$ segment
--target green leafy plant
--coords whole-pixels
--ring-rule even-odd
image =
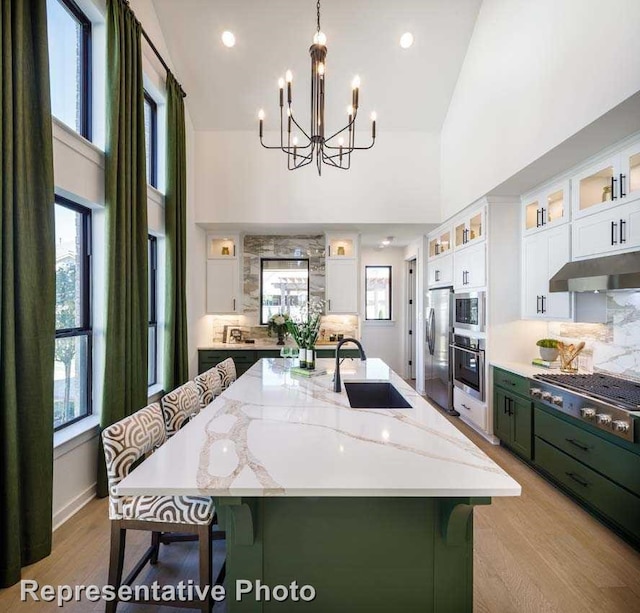
[[[321,318],[324,308],[324,301],[320,300],[311,300],[302,308],[297,322],[292,318],[286,321],[287,329],[294,339],[299,348],[304,349],[312,349],[316,344],[320,328]]]
[[[548,339],[541,339],[537,341],[536,345],[543,348],[556,349],[558,348],[558,341],[554,339],[550,339],[546,338]]]
[[[277,335],[284,335],[288,333],[288,328],[287,323],[290,319],[289,314],[283,313],[278,313],[280,314],[275,314],[270,317],[267,324],[268,330],[268,335],[271,336],[275,333]]]

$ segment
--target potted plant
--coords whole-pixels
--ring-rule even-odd
[[[558,341],[554,339],[540,339],[536,344],[539,348],[540,355],[543,360],[551,362],[557,360],[559,353],[558,345]]]
[[[284,345],[285,337],[288,333],[287,323],[290,319],[289,315],[285,313],[279,313],[271,316],[268,321],[267,325],[268,329],[268,335],[271,336],[275,333],[278,338],[277,345]]]
[[[302,308],[297,322],[290,318],[287,322],[287,327],[294,339],[300,350],[300,366],[303,368],[315,369],[315,346],[319,333],[321,320],[321,315],[324,309],[324,301],[320,300],[311,300]]]

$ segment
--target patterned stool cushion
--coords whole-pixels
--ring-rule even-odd
[[[121,506],[123,519],[132,519],[144,521],[198,524],[208,524],[213,520],[214,511],[213,498],[193,496],[136,496],[134,497],[123,497]]]
[[[219,370],[215,366],[207,371],[195,377],[194,381],[196,385],[198,393],[201,408],[205,408],[209,404],[218,396],[222,393],[222,382]]]
[[[235,364],[232,358],[228,358],[216,366],[221,376],[223,390],[226,390],[234,381],[235,383],[237,377]]]
[[[192,417],[199,413],[200,406],[196,384],[192,381],[189,381],[164,396],[161,401],[162,411],[166,427],[166,433],[168,438],[172,436]]]

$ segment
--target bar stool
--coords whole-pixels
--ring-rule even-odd
[[[230,357],[221,362],[216,367],[219,371],[222,382],[222,387],[225,391],[232,383],[236,381],[237,377],[235,364],[233,359]]]
[[[196,385],[193,381],[189,381],[165,395],[161,400],[162,413],[164,418],[167,438],[170,438],[192,418],[200,412],[200,403],[198,397],[198,390]]]
[[[195,377],[194,381],[196,385],[201,409],[203,409],[212,402],[215,398],[221,394],[223,390],[220,372],[217,367],[214,367]]]

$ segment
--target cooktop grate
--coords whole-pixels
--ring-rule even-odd
[[[640,410],[640,384],[633,381],[598,373],[592,374],[543,374],[535,375],[536,379],[548,382],[564,388],[581,392],[600,399],[622,405],[634,410]]]

